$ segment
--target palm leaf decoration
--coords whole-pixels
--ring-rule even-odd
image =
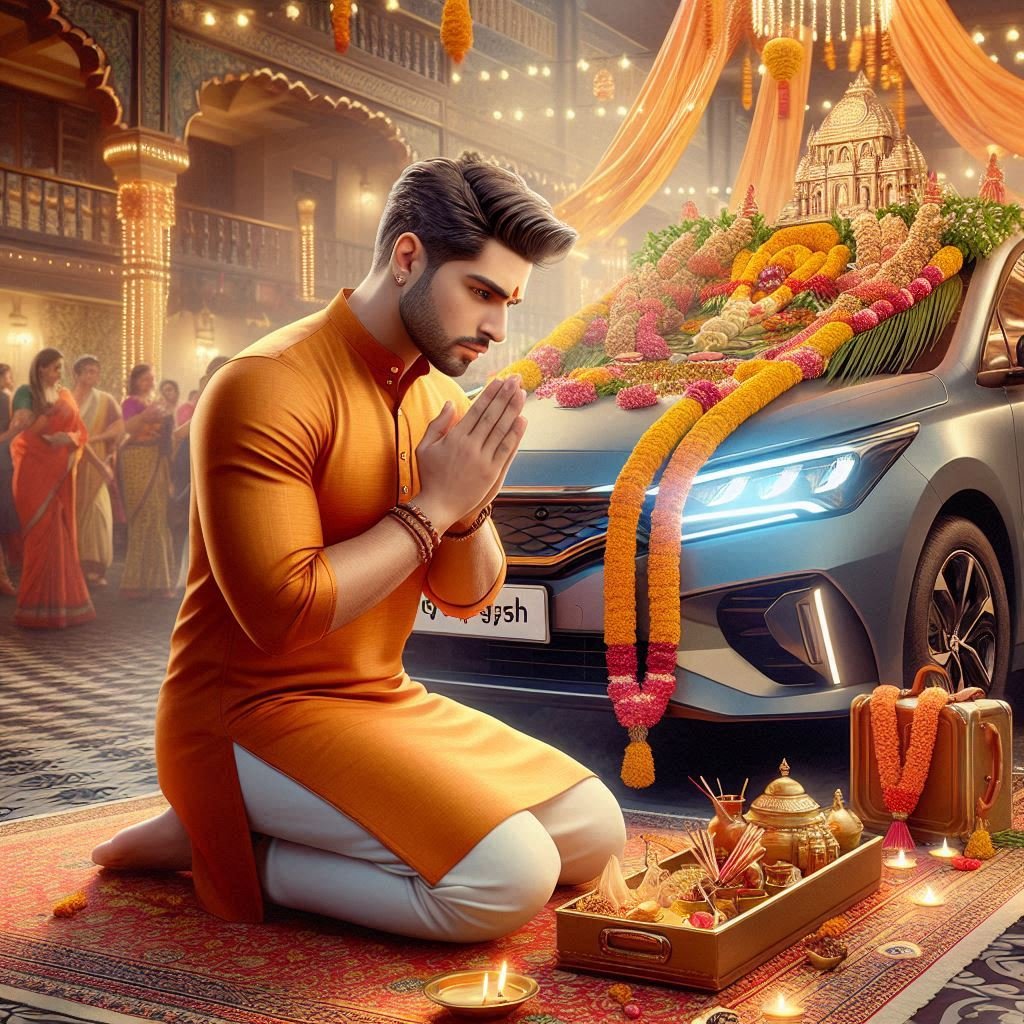
[[[855,336],[839,348],[829,363],[825,374],[826,380],[846,383],[858,382],[873,375],[902,373],[937,342],[959,305],[963,289],[961,278],[956,274],[909,309],[895,315],[869,330]]]

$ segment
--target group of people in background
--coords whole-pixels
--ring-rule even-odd
[[[10,366],[0,363],[0,594],[18,597],[14,622],[23,627],[57,628],[84,623],[96,618],[90,590],[108,586],[107,573],[114,560],[114,522],[125,524],[127,542],[119,595],[132,599],[177,599],[187,570],[187,524],[189,489],[188,426],[200,391],[193,391],[183,403],[177,382],[164,379],[157,388],[152,366],[142,363],[131,368],[123,401],[98,388],[101,366],[97,357],[85,354],[73,363],[73,387],[63,386],[64,360],[61,351],[46,347],[33,358],[28,382],[15,390]],[[198,390],[225,360],[221,356],[209,365]],[[15,588],[7,566],[21,566],[20,580]]]

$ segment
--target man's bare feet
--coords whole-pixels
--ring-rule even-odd
[[[157,817],[121,830],[111,839],[97,846],[90,854],[93,862],[103,867],[126,870],[157,870],[178,871],[191,869],[192,855],[191,845],[187,832],[174,810],[169,808]]]

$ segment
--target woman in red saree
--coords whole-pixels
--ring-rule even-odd
[[[75,505],[75,471],[87,433],[71,392],[59,385],[64,362],[61,352],[50,347],[38,353],[30,366],[29,385],[19,388],[14,397],[15,416],[25,409],[32,419],[11,443],[14,498],[24,541],[23,567],[14,622],[22,627],[57,628],[84,623],[96,616],[78,560]]]

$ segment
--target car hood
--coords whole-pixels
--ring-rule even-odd
[[[823,439],[868,429],[901,420],[945,403],[949,397],[942,380],[930,373],[904,375],[876,377],[861,383],[845,386],[817,380],[794,387],[740,427],[720,447],[711,462],[756,454],[762,455],[775,449],[817,444]],[[623,411],[607,398],[583,409],[561,409],[552,400],[529,397],[524,413],[528,420],[527,432],[505,482],[509,486],[596,486],[612,484],[640,436],[671,405],[668,399],[646,410]]]

